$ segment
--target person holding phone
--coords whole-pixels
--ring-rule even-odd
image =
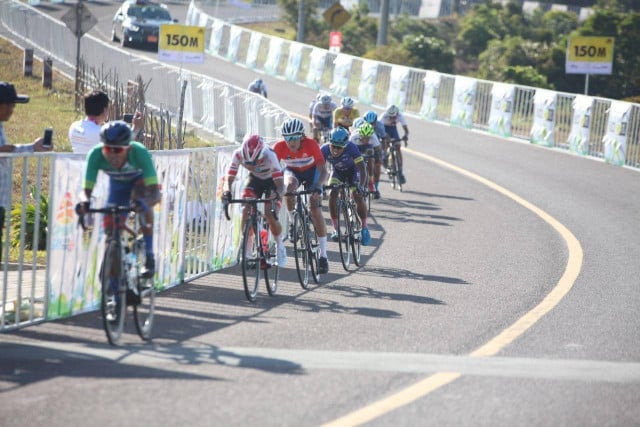
[[[50,151],[52,147],[47,147],[43,146],[44,138],[40,137],[30,144],[15,145],[8,142],[4,128],[4,122],[7,122],[12,116],[16,104],[23,104],[29,102],[29,97],[25,95],[18,95],[13,84],[4,81],[0,81],[0,153],[28,153],[35,152]],[[10,204],[12,186],[11,159],[7,158],[0,158],[0,263],[2,259],[3,252],[2,248],[2,236],[5,223],[5,212],[10,209],[9,202]]]

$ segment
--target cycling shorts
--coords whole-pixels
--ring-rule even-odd
[[[298,186],[303,185],[307,188],[312,189],[317,182],[319,178],[320,172],[317,167],[312,167],[304,171],[300,172],[287,168],[284,169],[285,183],[290,181],[289,177],[295,177],[298,183]]]
[[[276,190],[275,185],[273,178],[261,179],[257,177],[250,173],[247,178],[242,192],[241,197],[246,199],[261,198],[269,195]],[[276,211],[280,210],[281,203],[279,200],[276,204]]]

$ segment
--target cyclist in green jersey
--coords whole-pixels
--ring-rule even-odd
[[[152,207],[160,201],[161,196],[158,184],[157,174],[149,151],[140,143],[132,140],[132,131],[125,121],[113,121],[102,126],[100,133],[101,142],[88,152],[83,185],[85,196],[89,201],[100,169],[109,176],[109,186],[107,204],[121,206],[129,206],[132,199],[139,207],[139,211],[144,213],[143,232],[147,253],[146,258],[146,265],[142,272],[143,277],[153,277],[155,270],[155,262],[153,250],[153,212]],[[89,202],[81,202],[76,207],[77,215],[83,215],[89,207]],[[109,224],[105,223],[105,229],[110,230]],[[105,216],[104,222],[109,221],[109,217]]]

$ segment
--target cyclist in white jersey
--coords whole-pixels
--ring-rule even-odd
[[[323,130],[331,130],[333,127],[333,113],[337,106],[332,100],[331,96],[327,94],[321,96],[320,101],[315,104],[312,113],[314,125],[314,130],[313,137],[318,143],[322,143],[321,138]]]
[[[394,143],[400,168],[398,172],[401,185],[407,182],[406,181],[403,171],[403,160],[401,150],[401,140],[404,141],[406,147],[408,143],[408,133],[409,135],[408,126],[405,118],[400,112],[397,106],[393,105],[390,105],[380,119],[385,128],[385,131],[390,139]],[[397,126],[398,121],[402,125],[404,132],[404,136],[400,138],[398,133]]]
[[[355,144],[363,155],[373,156],[368,159],[366,164],[369,181],[368,183],[363,183],[363,186],[368,184],[368,191],[374,194],[374,198],[377,191],[374,167],[375,158],[380,156],[381,148],[381,144],[371,125],[364,121],[349,137],[349,141]]]

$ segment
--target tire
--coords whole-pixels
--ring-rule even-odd
[[[309,256],[309,263],[313,279],[316,284],[320,284],[320,274],[318,268],[319,268],[320,248],[318,238],[315,228],[309,216],[307,216],[306,226],[307,244]]]
[[[111,37],[111,41],[114,42],[119,42],[120,40],[117,36],[115,27],[112,28]]]
[[[125,32],[123,30],[122,37],[120,40],[122,48],[126,48],[130,46],[130,44],[127,40],[127,36]]]
[[[267,247],[263,247],[264,252],[266,259],[266,264],[271,268],[264,270],[265,282],[268,294],[273,297],[277,292],[279,276],[279,267],[277,264],[277,246],[274,241],[272,234],[268,231]],[[271,276],[271,279],[268,277]]]
[[[349,271],[351,252],[350,254],[351,237],[351,233],[349,221],[349,216],[347,203],[344,199],[339,199],[338,206],[338,238],[339,248],[342,264],[345,271]]]
[[[139,302],[133,305],[134,319],[136,328],[139,335],[145,341],[151,340],[154,316],[155,302],[155,296],[156,290],[153,282],[153,278],[144,278],[140,277],[140,272],[145,264],[146,258],[146,248],[143,240],[140,236],[133,245],[135,245],[136,257],[138,261],[137,267],[137,282],[135,285]]]
[[[356,210],[355,202],[351,202],[349,205],[349,209],[350,229],[353,237],[351,240],[351,248],[354,262],[356,266],[360,266],[361,254],[361,222]]]
[[[250,217],[245,223],[243,233],[243,238],[241,248],[241,265],[245,295],[250,302],[255,302],[257,295],[261,272],[260,261],[257,244],[259,234],[255,232],[255,225]],[[250,235],[253,231],[253,236]]]
[[[391,165],[392,173],[390,174],[391,184],[393,189],[397,189],[397,183],[400,181],[397,181],[398,177],[398,172],[396,158],[395,151],[391,150],[390,154],[391,158]]]
[[[109,343],[114,346],[118,345],[123,330],[126,311],[126,287],[124,282],[122,264],[122,256],[120,244],[115,238],[108,242],[104,257],[100,275],[102,289],[101,310],[103,321],[103,326]],[[112,279],[115,279],[115,293],[111,286]]]
[[[306,244],[307,242],[306,236],[302,224],[302,219],[299,212],[295,210],[293,217],[293,231],[294,239],[293,243],[295,260],[297,273],[301,287],[304,289],[308,289],[309,281],[309,252]]]
[[[399,160],[397,156],[397,153],[394,153],[394,164],[396,172],[395,177],[396,182],[397,184],[397,188],[398,188],[401,193],[402,191],[402,185],[400,181],[400,171]]]

